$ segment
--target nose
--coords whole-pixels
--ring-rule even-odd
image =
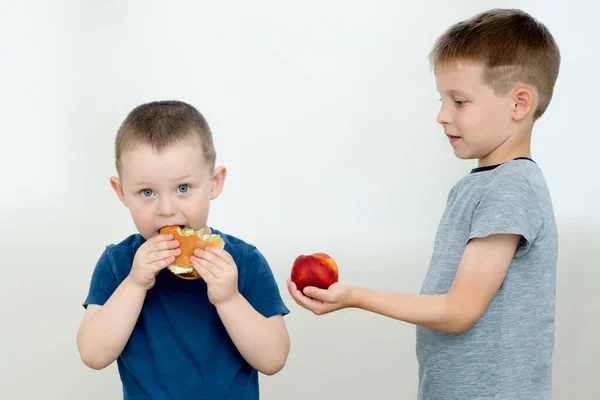
[[[441,106],[436,119],[439,124],[444,125],[450,124],[451,119],[450,117],[450,113],[447,106],[444,105],[444,101],[443,103],[442,101]]]
[[[161,217],[168,217],[172,216],[176,214],[177,210],[173,201],[167,196],[161,198],[159,204],[159,208],[158,212]]]

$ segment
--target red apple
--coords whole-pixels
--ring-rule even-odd
[[[291,272],[291,279],[296,285],[301,292],[305,287],[310,286],[326,289],[334,283],[338,281],[338,268],[334,260],[328,255],[324,253],[317,253],[309,255],[300,255],[295,260]]]

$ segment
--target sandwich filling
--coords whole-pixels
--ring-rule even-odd
[[[211,242],[220,240],[220,235],[214,234],[209,235],[204,233],[204,229],[203,228],[197,231],[192,228],[184,228],[178,227],[177,229],[178,233],[182,236],[188,236],[197,235],[202,241],[207,242]],[[183,274],[193,273],[195,269],[191,266],[183,266],[175,264],[172,264],[166,267],[173,273],[178,275]]]

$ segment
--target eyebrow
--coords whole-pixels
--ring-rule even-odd
[[[187,175],[173,179],[176,181],[181,181],[189,178],[193,175],[189,174]],[[151,186],[151,184],[146,182],[135,182],[134,185],[137,186]]]
[[[468,95],[464,92],[459,90],[453,89],[452,89],[448,91],[448,94],[452,96],[466,96]]]

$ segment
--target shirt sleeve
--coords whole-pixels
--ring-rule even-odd
[[[542,220],[540,206],[532,187],[523,175],[518,172],[497,177],[485,188],[481,198],[474,211],[470,233],[468,239],[485,237],[496,234],[516,234],[522,236],[516,251],[515,257],[519,257],[525,254],[530,248],[542,226]]]
[[[117,281],[111,267],[109,252],[110,247],[107,247],[100,257],[93,272],[91,280],[88,294],[83,304],[85,309],[90,304],[103,305],[110,297],[117,287]]]
[[[285,315],[290,312],[281,297],[281,295],[272,271],[265,257],[256,249],[254,249],[248,259],[246,284],[245,285],[243,294],[247,301],[261,314],[267,318],[276,315]]]

